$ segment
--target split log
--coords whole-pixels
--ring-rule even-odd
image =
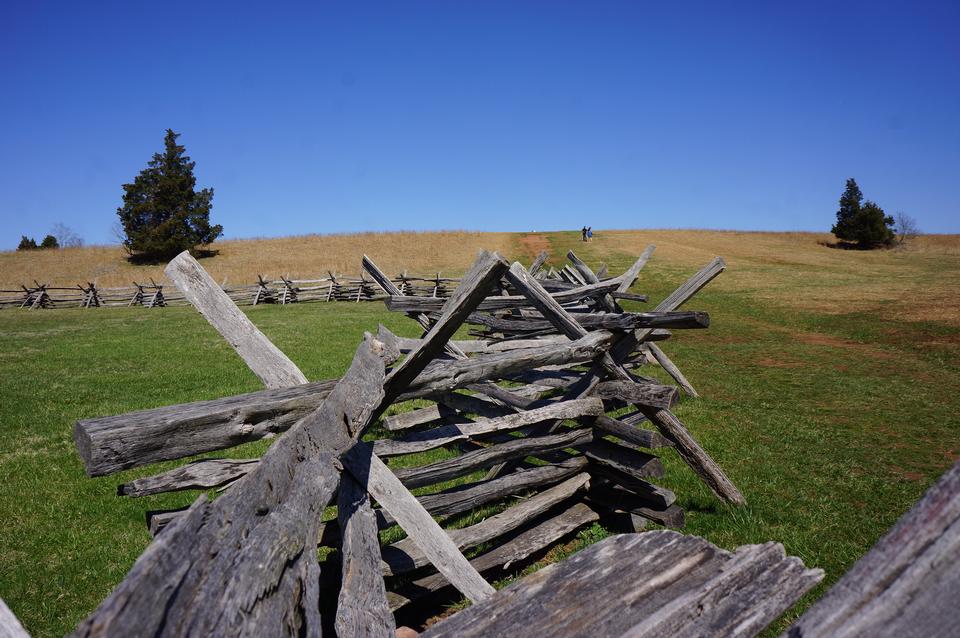
[[[865,556],[860,559],[848,572],[787,631],[784,637],[797,638],[820,636],[954,636],[960,623],[960,572],[957,568],[957,558],[960,554],[960,462],[956,462]]]
[[[474,422],[447,425],[421,432],[408,435],[402,438],[375,441],[374,450],[380,457],[422,452],[484,434],[514,430],[545,421],[571,419],[587,416],[597,416],[603,413],[603,404],[600,399],[589,398],[554,403],[538,408],[490,419],[481,419]]]
[[[124,415],[78,421],[74,427],[74,439],[88,475],[99,476],[159,461],[175,459],[233,446],[284,430],[299,418],[321,405],[335,381],[324,381],[212,400],[135,412]],[[428,365],[401,399],[421,397],[470,385],[491,378],[504,377],[527,368],[561,363],[590,361],[602,353],[612,340],[611,333],[597,331],[580,340],[554,344],[533,349],[502,353],[458,361],[438,361]]]
[[[644,349],[650,353],[657,362],[678,384],[689,396],[698,397],[699,395],[680,370],[656,343],[643,343]]]
[[[660,502],[652,501],[618,486],[602,478],[592,481],[590,490],[587,496],[588,500],[600,507],[611,510],[628,512],[641,516],[661,525],[673,528],[683,528],[685,524],[685,518],[684,511],[674,503],[664,507]]]
[[[343,475],[341,479],[338,501],[338,520],[341,533],[341,587],[338,598],[335,624],[337,636],[346,636],[393,638],[396,630],[394,618],[389,606],[384,581],[379,572],[381,551],[376,520],[365,489],[349,475]]]
[[[773,543],[740,547],[733,555],[700,538],[664,530],[609,537],[561,562],[549,566],[505,588],[483,603],[463,610],[426,629],[423,638],[513,635],[518,627],[536,627],[536,633],[561,638],[590,635],[603,636],[671,637],[692,635],[709,636],[755,636],[823,578],[822,570],[806,569],[798,558],[786,557],[781,545]],[[588,622],[571,622],[571,610],[590,610]]]
[[[592,394],[604,399],[619,399],[629,403],[660,409],[668,409],[680,402],[677,390],[672,386],[649,384],[641,384],[630,381],[617,380],[599,383],[593,390]]]
[[[236,396],[138,411],[116,416],[80,420],[74,425],[73,438],[88,476],[100,476],[156,462],[176,459],[235,446],[282,432],[318,407],[336,384],[336,379],[283,388],[249,393]]]
[[[549,252],[544,250],[539,252],[532,263],[528,270],[532,276],[536,277],[538,273],[542,267],[549,257]]]
[[[471,565],[481,573],[485,573],[495,570],[508,570],[512,565],[526,560],[536,554],[541,553],[553,544],[577,530],[599,519],[598,513],[583,503],[576,503],[564,511],[537,524],[491,550],[471,560]],[[411,602],[449,587],[449,583],[440,574],[433,574],[400,586],[397,591],[388,593],[391,607],[394,611]]]
[[[585,329],[590,330],[602,329],[623,332],[646,328],[685,329],[700,329],[709,327],[709,316],[706,312],[692,311],[678,312],[616,313],[571,313],[572,318]],[[538,319],[534,316],[500,318],[485,313],[473,313],[467,318],[466,323],[483,326],[494,332],[516,334],[536,332],[541,333],[552,328],[551,322],[544,319]]]
[[[118,486],[117,493],[120,496],[140,497],[153,494],[179,490],[216,488],[232,482],[245,475],[259,463],[259,459],[240,460],[230,459],[208,459],[193,462],[181,467],[156,475],[143,478]]]
[[[307,379],[293,363],[264,336],[188,252],[184,251],[170,262],[164,271],[194,306],[221,334],[238,353],[268,389],[285,387],[306,383]]]
[[[593,440],[593,432],[588,429],[579,429],[559,434],[537,437],[527,437],[466,453],[460,456],[419,467],[398,469],[396,474],[404,484],[411,488],[425,486],[469,474],[480,469],[488,468],[507,460],[516,459],[551,451],[585,444]]]
[[[652,244],[647,246],[638,258],[624,274],[616,290],[617,293],[626,293],[636,280],[640,272],[652,255],[656,247]]]
[[[637,479],[656,478],[662,478],[664,474],[663,465],[658,457],[629,448],[601,439],[597,439],[588,445],[582,447],[582,451],[592,464],[607,467]]]
[[[449,530],[450,537],[461,551],[492,540],[516,529],[526,522],[544,513],[559,503],[567,500],[587,487],[590,479],[589,475],[584,473],[575,476],[542,492],[521,501],[505,510],[469,527]],[[405,573],[426,565],[427,561],[416,543],[411,539],[405,539],[383,548],[384,576],[390,576]]]
[[[657,432],[636,427],[618,419],[612,418],[602,414],[593,423],[594,428],[606,434],[612,435],[622,440],[650,449],[654,449],[673,446],[673,442]]]
[[[422,552],[429,562],[472,602],[477,603],[491,596],[495,590],[471,566],[448,536],[411,493],[401,483],[396,475],[373,453],[369,445],[356,444],[342,457],[344,466],[395,519]]]

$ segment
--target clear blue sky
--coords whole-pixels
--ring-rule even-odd
[[[89,243],[109,243],[124,182],[129,182],[161,146],[165,128],[173,128],[197,165],[198,186],[215,188],[213,219],[232,237],[402,229],[548,230],[592,225],[595,229],[664,227],[829,230],[846,177],[856,177],[865,195],[891,212],[905,210],[928,232],[960,232],[960,11],[956,2],[769,2],[755,3],[465,2],[305,3],[180,2],[53,3],[10,0],[0,8],[0,116],[5,125],[0,150],[0,248],[14,248],[22,233],[40,238],[58,221],[73,227]]]

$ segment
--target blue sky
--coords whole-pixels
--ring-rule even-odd
[[[960,232],[960,11],[956,3],[892,2],[647,3],[641,2],[436,2],[261,4],[202,2],[51,3],[8,0],[0,9],[0,115],[6,126],[0,146],[0,248],[14,248],[22,233],[40,238],[58,221],[72,227],[89,243],[109,243],[122,189],[161,147],[165,128],[173,128],[197,165],[198,186],[215,188],[213,216],[228,238],[374,230],[455,228],[516,231],[570,228],[698,228],[829,230],[847,177],[889,212],[906,211],[928,232]]]

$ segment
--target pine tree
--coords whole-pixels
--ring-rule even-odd
[[[43,249],[54,248],[60,248],[57,238],[50,234],[48,234],[42,241],[39,247]]]
[[[17,248],[17,250],[30,250],[37,249],[38,247],[35,239],[25,236],[21,236],[21,239]]]
[[[840,208],[836,214],[837,220],[831,231],[838,239],[847,240],[851,241],[855,240],[853,236],[855,225],[855,220],[860,211],[861,203],[863,199],[863,195],[854,179],[851,178],[846,181],[846,188],[840,199]]]
[[[853,178],[847,180],[845,190],[840,199],[840,208],[837,213],[837,221],[830,231],[839,239],[850,242],[855,242],[862,248],[872,248],[883,245],[891,245],[895,236],[892,227],[894,223],[893,217],[887,216],[879,205],[871,201],[861,204],[864,196]]]
[[[207,188],[195,192],[196,180],[192,172],[196,164],[185,154],[185,147],[176,143],[178,135],[168,128],[165,138],[165,152],[157,153],[131,184],[124,184],[123,206],[117,210],[125,236],[123,244],[131,254],[146,259],[167,260],[184,250],[193,250],[199,245],[209,244],[223,233],[222,225],[210,225],[209,216],[212,205],[213,189]]]

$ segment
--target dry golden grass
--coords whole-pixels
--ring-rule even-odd
[[[831,234],[669,230],[643,231],[625,230],[598,232],[589,248],[596,255],[617,251],[637,255],[649,242],[658,245],[654,258],[657,262],[692,269],[720,254],[728,264],[728,271],[711,285],[725,290],[740,291],[774,304],[810,311],[833,313],[872,311],[885,314],[896,312],[905,320],[929,320],[960,326],[960,301],[956,298],[960,285],[960,235],[928,235],[919,237],[896,249],[868,251],[842,250],[822,245],[834,240]]]
[[[591,243],[576,247],[586,257],[600,260],[614,252],[637,255],[649,243],[656,243],[655,263],[691,271],[718,255],[725,257],[730,269],[712,285],[749,294],[774,304],[827,313],[856,311],[899,312],[904,319],[937,321],[960,326],[960,306],[956,293],[960,288],[960,235],[933,235],[918,237],[901,249],[869,251],[838,250],[822,245],[834,239],[828,234],[677,230],[598,231]],[[282,275],[297,279],[321,278],[330,270],[340,274],[359,275],[361,254],[367,253],[388,273],[397,274],[406,269],[411,275],[462,274],[481,248],[497,250],[510,259],[529,261],[557,235],[549,233],[488,233],[452,232],[411,232],[291,237],[217,242],[218,255],[201,262],[216,280],[238,285],[253,283],[258,273],[273,279]],[[129,286],[131,281],[163,280],[162,267],[129,265],[121,248],[96,246],[76,249],[0,253],[0,289],[14,289],[35,279],[54,286],[70,286],[95,278],[101,287]],[[563,261],[563,255],[555,254],[552,261]]]
[[[515,253],[516,236],[506,233],[485,233],[451,231],[424,233],[407,232],[330,235],[312,235],[278,238],[223,241],[214,245],[220,254],[202,260],[202,264],[219,283],[227,278],[229,286],[254,283],[258,274],[273,278],[285,276],[296,279],[322,278],[329,269],[337,274],[360,275],[360,259],[365,252],[388,274],[398,274],[405,269],[412,275],[432,275],[439,271],[449,274],[461,274],[472,262],[480,249],[498,250],[508,257]],[[92,246],[75,249],[1,252],[0,257],[0,289],[17,289],[21,283],[30,284],[34,279],[52,286],[71,286],[96,279],[98,287],[129,286],[132,281],[145,282],[152,277],[159,283],[165,280],[162,265],[139,266],[128,263],[124,252],[119,246]]]

